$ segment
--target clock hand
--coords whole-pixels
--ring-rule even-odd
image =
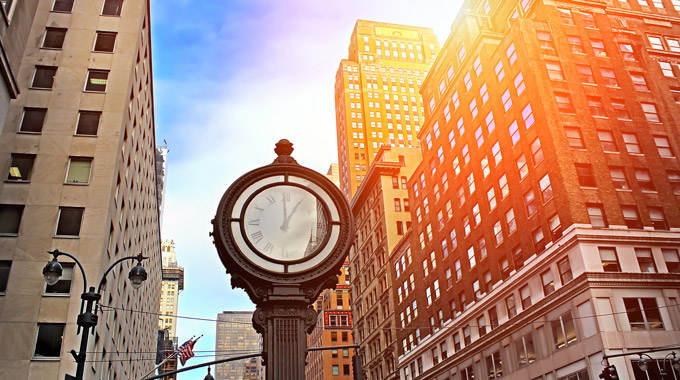
[[[289,222],[292,216],[296,211],[303,200],[302,197],[293,208],[290,213],[284,221],[282,227],[281,225],[281,229],[284,231],[286,231],[288,230]]]
[[[285,194],[282,194],[283,212],[283,223],[280,228],[284,232],[288,230],[288,225],[287,221],[288,219],[287,208],[287,204]]]

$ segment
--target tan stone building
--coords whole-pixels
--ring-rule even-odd
[[[184,268],[178,265],[176,258],[174,241],[165,240],[161,243],[162,263],[162,283],[160,297],[159,320],[159,330],[167,330],[167,334],[162,332],[163,337],[168,336],[163,341],[161,349],[163,358],[173,355],[178,345],[178,338],[176,334],[177,327],[178,301],[179,295],[184,288]],[[177,369],[177,356],[171,358],[159,368],[159,373],[169,372]],[[176,379],[176,375],[169,375],[166,380]]]
[[[64,266],[64,275],[57,285],[46,287],[41,271],[49,257],[45,251],[56,249],[74,254],[84,265],[90,286],[95,286],[104,270],[116,259],[141,252],[151,258],[143,263],[150,277],[140,289],[134,290],[126,278],[133,261],[119,266],[110,273],[102,295],[99,322],[90,341],[84,379],[138,379],[152,369],[156,346],[161,270],[159,218],[157,206],[149,2],[145,0],[42,0],[37,3],[37,8],[17,77],[19,95],[11,103],[0,137],[0,166],[5,172],[0,187],[0,343],[0,379],[60,379],[75,372],[75,362],[68,352],[78,347],[80,338],[76,333],[76,318],[79,312],[83,278],[66,257],[59,257]],[[17,8],[31,2],[16,1]]]
[[[354,321],[354,337],[361,346],[358,352],[362,359],[364,371],[372,379],[393,379],[397,376],[396,335],[397,322],[394,312],[395,305],[392,295],[394,285],[390,273],[389,261],[391,253],[404,237],[411,225],[410,207],[406,182],[422,159],[420,149],[383,146],[380,150],[368,171],[351,204],[357,231],[354,245],[349,255],[350,271],[352,275],[350,283]]]
[[[336,76],[335,88],[336,122],[340,183],[340,187],[347,199],[351,199],[367,174],[368,168],[382,146],[409,147],[419,147],[417,135],[423,120],[424,112],[419,89],[439,50],[439,45],[432,29],[386,23],[358,20],[351,37],[348,58],[341,61]]]

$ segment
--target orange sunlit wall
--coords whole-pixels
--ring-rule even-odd
[[[352,198],[364,177],[379,148],[384,145],[399,147],[415,147],[419,145],[417,134],[422,124],[424,113],[420,95],[418,91],[429,68],[439,51],[439,45],[432,29],[358,20],[350,40],[349,58],[341,61],[336,77],[335,91],[337,139],[340,170],[340,187],[348,199]]]
[[[423,150],[423,160],[408,184],[412,207],[413,231],[410,243],[414,263],[399,274],[407,278],[412,274],[423,291],[412,293],[397,306],[397,315],[415,301],[420,313],[398,333],[400,355],[409,352],[447,320],[453,320],[531,257],[540,254],[575,223],[607,228],[610,224],[630,229],[667,230],[680,227],[680,212],[676,195],[680,194],[680,165],[676,158],[679,153],[680,98],[679,71],[669,57],[680,52],[680,22],[666,20],[662,14],[679,15],[669,2],[662,10],[633,3],[612,1],[616,14],[603,12],[604,2],[590,8],[573,8],[570,3],[544,3],[540,1],[486,2],[467,2],[471,13],[459,14],[454,23],[451,34],[421,89],[427,117],[418,136]],[[650,19],[637,18],[632,11],[650,12]]]

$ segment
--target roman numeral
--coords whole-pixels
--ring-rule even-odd
[[[269,195],[267,196],[266,197],[266,198],[269,202],[271,204],[275,203],[276,201],[274,197],[275,196]]]
[[[268,241],[264,248],[264,252],[266,252],[271,253],[273,249],[273,245],[270,243]]]
[[[261,231],[256,231],[251,234],[250,235],[251,239],[253,240],[255,244],[259,243],[262,240],[263,236],[263,235]]]
[[[253,206],[253,208],[261,212],[265,211],[264,210],[264,208],[261,208],[257,206]]]
[[[255,226],[259,226],[260,224],[260,219],[253,219],[248,221],[248,225]]]
[[[288,192],[284,192],[282,193],[283,201],[290,201],[290,193]]]

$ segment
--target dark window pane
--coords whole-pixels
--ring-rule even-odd
[[[64,324],[38,324],[38,333],[34,355],[36,357],[59,357],[61,352],[62,341],[64,326]]]
[[[12,161],[9,170],[7,180],[23,181],[27,181],[30,179],[30,175],[33,165],[35,159],[35,155],[27,154],[12,154]]]
[[[116,33],[97,32],[97,35],[95,44],[94,51],[99,52],[113,52],[116,38]]]
[[[82,215],[84,210],[83,208],[62,207],[60,210],[59,219],[57,228],[56,235],[73,236],[79,236],[80,228],[82,220]]]
[[[5,204],[0,206],[0,234],[7,234],[14,235],[18,234],[20,222],[22,215],[24,207],[23,205],[11,205]]]
[[[43,108],[24,108],[24,114],[21,126],[19,131],[26,132],[41,132],[42,130],[45,117],[47,109]]]
[[[53,87],[54,79],[57,69],[57,67],[37,66],[35,72],[35,73],[31,87],[36,88],[50,89]]]
[[[81,111],[79,117],[76,134],[81,135],[89,135],[96,136],[101,115],[101,112],[93,112]]]
[[[102,12],[102,15],[116,16],[120,16],[123,3],[123,0],[105,0]]]
[[[42,47],[44,48],[48,48],[61,49],[63,46],[65,35],[67,30],[63,28],[47,28],[46,31]]]
[[[11,265],[11,261],[0,261],[0,293],[4,293],[6,290],[6,288],[8,281]]]
[[[71,12],[73,7],[74,0],[55,0],[53,8],[53,11],[64,12]]]
[[[90,70],[88,73],[88,77],[85,90],[88,91],[101,92],[105,92],[108,80],[108,71],[104,71]]]

